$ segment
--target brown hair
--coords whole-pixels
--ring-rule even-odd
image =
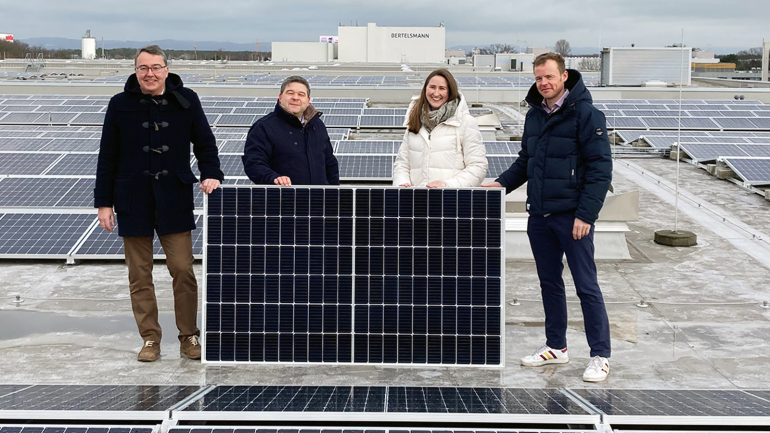
[[[290,76],[285,79],[282,83],[280,93],[282,94],[288,84],[293,83],[299,83],[305,86],[307,90],[308,98],[310,95],[310,87],[308,81],[304,78],[300,76]]]
[[[448,93],[448,97],[447,102],[455,100],[459,97],[459,92],[457,83],[452,74],[446,69],[441,68],[431,72],[426,79],[419,98],[415,102],[409,114],[407,125],[410,132],[417,134],[422,126],[421,115],[423,112],[427,113],[429,109],[426,93],[427,86],[431,79],[436,76],[441,76],[447,81]]]
[[[566,71],[564,58],[558,53],[549,52],[540,55],[536,57],[533,63],[533,68],[539,66],[544,65],[548,60],[552,60],[556,62],[559,70],[560,75]]]

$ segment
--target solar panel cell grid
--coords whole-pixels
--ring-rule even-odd
[[[574,389],[573,391],[607,415],[616,416],[684,416],[693,417],[734,416],[738,417],[755,416],[768,416],[768,402],[759,399],[742,391],[714,390],[709,391],[691,390],[621,390],[599,389]]]
[[[51,411],[55,410],[74,411],[166,411],[198,390],[198,386],[157,386],[107,385],[103,386],[89,385],[37,385],[0,398],[0,411],[20,410],[29,411]]]
[[[209,201],[206,295],[206,360],[211,361],[444,364],[478,364],[495,365],[500,363],[501,219],[500,191],[474,190],[442,190],[354,189],[338,188],[320,189],[224,188]]]

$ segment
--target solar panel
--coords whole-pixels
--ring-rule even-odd
[[[2,153],[0,156],[0,175],[37,175],[41,174],[53,163],[63,155],[59,154],[26,153]]]
[[[236,110],[250,110],[247,108],[243,108],[221,107],[204,107],[204,112],[207,114],[254,114],[253,112],[243,111],[233,111]]]
[[[21,137],[15,138],[4,138],[0,139],[0,151],[38,151],[40,150],[53,141],[48,138],[25,138]]]
[[[362,140],[358,141],[350,140],[351,141],[344,140],[339,142],[335,154],[339,155],[342,154],[387,154],[394,155],[396,154],[401,143],[401,141],[366,141]]]
[[[0,207],[54,207],[79,181],[79,179],[65,178],[8,178],[0,180]]]
[[[359,116],[352,116],[346,115],[336,116],[332,115],[328,116],[324,115],[322,119],[325,125],[330,126],[358,127],[359,120]]]
[[[761,129],[770,129],[770,118],[764,117],[762,118],[754,118],[748,119],[750,123],[752,123],[756,128]]]
[[[21,424],[16,426],[12,425],[0,426],[0,433],[92,433],[153,433],[153,428],[149,427],[138,427],[114,425],[105,427],[103,426],[96,427],[76,426],[63,424],[59,425],[37,425]]]
[[[360,126],[368,126],[391,127],[404,127],[404,116],[367,115],[361,116]]]
[[[685,417],[690,424],[714,423],[713,417],[730,417],[731,425],[747,423],[742,418],[761,418],[765,424],[770,416],[770,402],[759,399],[742,391],[732,390],[628,390],[606,389],[574,389],[570,391],[578,395],[605,414],[604,420],[611,423],[623,420],[657,424],[669,422],[662,417]]]
[[[95,214],[54,214],[32,213],[5,213],[0,219],[0,257],[6,258],[25,257],[47,257],[56,258],[65,257],[85,234],[87,230],[95,220]]]
[[[436,423],[449,420],[458,421],[467,416],[483,414],[485,420],[515,422],[521,420],[521,416],[539,416],[540,421],[553,422],[558,419],[576,418],[591,415],[563,391],[552,389],[487,388],[427,387],[305,386],[219,386],[177,414],[180,420],[195,419],[252,419],[267,420],[282,416],[297,419],[306,414],[329,420],[349,419],[359,413],[370,421],[392,421],[395,415],[399,421],[430,421]],[[401,433],[407,430],[390,430]],[[445,428],[442,433],[450,433]],[[419,432],[428,433],[428,429]]]
[[[77,117],[73,119],[70,123],[75,124],[86,124],[101,125],[104,123],[105,113],[80,113]]]
[[[761,159],[757,158],[726,158],[725,161],[730,168],[746,182],[753,185],[763,185],[770,184],[770,159],[765,158]]]
[[[88,236],[73,254],[73,258],[92,258],[115,259],[124,259],[123,243],[116,230],[111,233],[96,225]],[[202,258],[203,240],[202,242],[203,231],[200,222],[201,217],[197,214],[195,218],[197,228],[192,231],[193,251],[194,258]],[[153,241],[153,257],[156,259],[164,259],[165,255],[156,234]]]
[[[155,419],[159,416],[167,418],[170,409],[201,389],[197,386],[163,386],[103,385],[36,385],[0,398],[0,415],[5,419],[17,419],[22,416],[41,417],[40,412],[54,412],[59,419],[80,419],[88,417],[84,413],[92,412],[124,414],[129,413],[144,413],[144,416],[137,414],[137,418],[146,418]]]
[[[395,155],[347,155],[341,154],[337,156],[339,171],[340,180],[387,180],[392,179],[392,170],[395,159]]]
[[[497,178],[513,164],[518,157],[514,155],[509,156],[487,156],[488,163],[487,178]]]
[[[355,363],[421,365],[501,365],[502,335],[502,190],[474,189],[349,188],[337,187],[284,188],[272,187],[236,188],[224,186],[210,195],[206,212],[207,248],[204,300],[205,362]]]
[[[699,162],[704,161],[710,161],[715,160],[720,157],[735,156],[747,156],[740,146],[732,144],[691,143],[681,143],[680,148],[689,155],[690,155],[692,159]]]
[[[612,129],[617,128],[634,128],[638,129],[641,128],[643,129],[647,127],[639,118],[635,117],[607,117],[607,127]]]
[[[43,114],[39,113],[29,112],[10,112],[0,119],[4,123],[8,124],[13,123],[35,123],[36,120],[42,118]]]
[[[724,129],[758,129],[756,125],[752,123],[749,119],[741,118],[714,118],[713,121],[717,124]]]
[[[242,153],[243,149],[241,144],[241,153],[237,154],[219,154],[220,167],[225,176],[234,176],[245,177],[246,175],[244,171],[242,159]],[[195,165],[197,169],[197,162]]]
[[[225,115],[221,115],[217,121],[217,125],[230,125],[251,126],[255,121],[257,117],[254,115],[242,115],[234,114],[230,115],[226,113]]]
[[[82,176],[95,175],[97,163],[98,154],[67,154],[62,158],[52,167],[43,173],[52,176],[61,175],[69,175]]]
[[[241,140],[226,140],[219,149],[220,157],[221,154],[232,153],[243,154],[244,151],[245,139]]]

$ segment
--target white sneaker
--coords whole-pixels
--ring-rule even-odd
[[[590,361],[583,375],[583,380],[587,382],[601,382],[605,380],[609,373],[609,363],[608,358],[598,356],[594,356]]]
[[[531,355],[525,357],[521,359],[521,364],[525,366],[540,366],[548,364],[561,364],[568,363],[569,359],[567,351],[567,348],[561,349],[553,349],[546,345],[545,344]]]

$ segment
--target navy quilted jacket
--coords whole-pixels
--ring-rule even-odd
[[[605,116],[593,106],[591,95],[584,85],[580,73],[574,70],[568,70],[568,78],[564,86],[570,91],[562,108],[549,116],[541,106],[542,98],[534,84],[530,89],[526,99],[531,107],[527,114],[522,139],[522,148],[516,161],[497,180],[510,192],[528,181],[527,194],[527,211],[533,215],[570,212],[585,222],[593,224],[598,217],[611,182],[612,164],[610,145],[607,133]]]

